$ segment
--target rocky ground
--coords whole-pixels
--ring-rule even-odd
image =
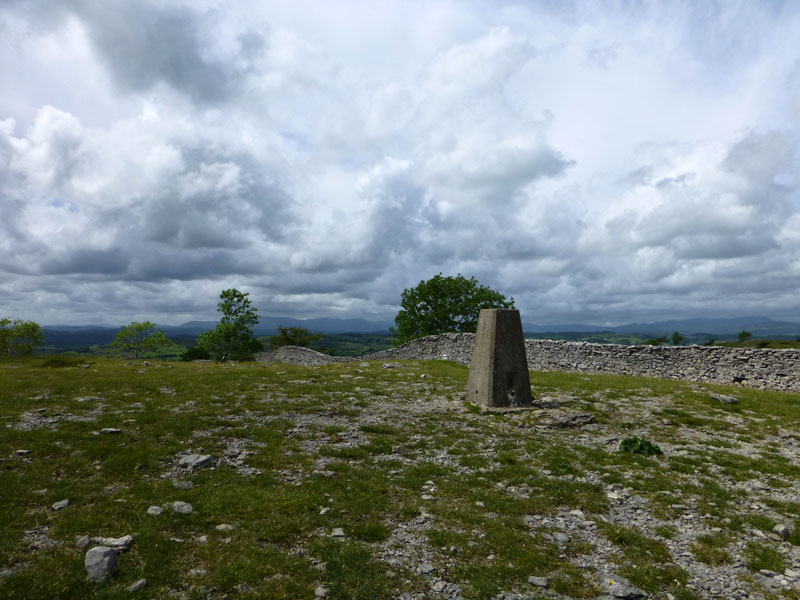
[[[154,385],[150,398],[130,391],[123,405],[107,394],[76,396],[63,408],[30,408],[15,413],[6,426],[21,434],[97,424],[89,434],[104,440],[125,436],[156,397],[166,402],[172,415],[198,419],[179,442],[182,449],[163,456],[145,481],[167,481],[172,492],[155,494],[138,509],[138,520],[204,518],[182,533],[165,528],[162,536],[175,545],[217,547],[219,553],[248,542],[250,523],[206,500],[220,484],[215,472],[254,483],[273,476],[283,486],[319,495],[314,518],[302,531],[275,546],[280,553],[308,562],[315,597],[363,597],[333,580],[318,542],[363,545],[380,567],[393,596],[404,599],[655,598],[686,600],[692,598],[766,599],[800,597],[800,444],[795,397],[774,414],[754,403],[751,391],[637,380],[627,383],[574,376],[563,386],[552,376],[533,376],[534,408],[497,414],[483,412],[463,400],[463,375],[442,377],[432,363],[416,361],[331,361],[301,349],[283,349],[263,379],[250,369],[236,380],[251,387],[210,411],[203,398],[185,396],[179,386]],[[69,547],[81,551],[90,580],[107,581],[120,566],[94,548],[110,548],[123,566],[145,541],[134,531],[82,531],[65,538],[54,525],[71,510],[81,510],[81,496],[61,499],[33,511],[51,516],[21,533],[25,552],[14,554],[0,572],[0,583],[35,567],[39,555]],[[258,583],[244,581],[229,589],[214,579],[214,551],[191,551],[183,561],[183,579],[171,585],[149,581],[144,567],[127,575],[124,594],[193,598],[245,597],[256,593]],[[391,500],[379,514],[380,533],[359,533],[355,485],[366,472],[379,475]],[[623,455],[619,442],[630,436],[654,441],[663,453],[648,457]],[[276,442],[256,433],[279,426],[284,458],[262,460]],[[5,467],[19,469],[38,460],[37,454],[17,447]],[[121,494],[132,483],[121,481],[106,494]],[[39,393],[28,400],[35,405],[54,399]],[[300,368],[282,367],[276,360],[305,364]],[[47,489],[28,491],[47,498]],[[392,498],[409,509],[392,508]]]

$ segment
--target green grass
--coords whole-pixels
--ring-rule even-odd
[[[737,388],[738,405],[719,405],[700,387],[681,382],[615,376],[530,373],[534,395],[564,398],[570,409],[595,415],[596,423],[575,431],[541,427],[538,411],[491,415],[461,402],[468,369],[450,362],[403,361],[396,370],[350,362],[314,368],[284,365],[190,363],[90,358],[65,355],[0,360],[0,567],[13,569],[0,578],[0,598],[131,598],[125,587],[144,577],[149,586],[136,597],[185,597],[272,598],[312,597],[318,585],[327,588],[329,598],[387,598],[430,595],[431,575],[418,572],[420,558],[411,551],[424,549],[437,577],[458,584],[465,599],[489,598],[514,590],[529,590],[528,576],[548,576],[550,589],[569,598],[597,597],[597,572],[576,565],[581,555],[596,553],[596,539],[608,540],[616,570],[648,593],[664,592],[690,600],[689,573],[678,567],[664,540],[680,540],[680,529],[668,523],[689,509],[723,531],[686,541],[695,561],[717,566],[741,559],[753,570],[789,566],[769,545],[736,543],[753,527],[768,533],[777,521],[795,525],[788,545],[800,543],[797,461],[784,455],[780,436],[800,420],[799,396]],[[85,582],[83,555],[74,542],[81,535],[119,537],[129,533],[136,538],[111,581],[101,586]],[[639,498],[659,522],[648,530],[606,521],[615,501],[608,494],[611,485]],[[578,509],[597,524],[593,538],[572,533],[569,543],[553,542],[554,527],[536,523]],[[651,440],[664,454],[650,457],[619,451],[620,440],[632,437]],[[147,515],[148,507],[180,500],[193,504],[192,515]],[[190,453],[212,455],[214,467],[180,473],[177,460]],[[749,498],[739,484],[762,478],[776,485]],[[32,549],[33,529],[58,543],[50,549]],[[175,489],[170,475],[193,482],[192,489]],[[55,512],[50,505],[67,497],[70,506]],[[707,389],[730,394],[734,389],[709,385]],[[235,526],[231,531],[216,530],[221,523]],[[104,428],[119,428],[120,433],[99,433]],[[340,527],[345,539],[331,536]],[[754,500],[767,508],[751,509]]]

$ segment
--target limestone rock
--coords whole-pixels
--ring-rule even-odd
[[[179,462],[179,467],[189,469],[197,469],[207,467],[212,464],[212,457],[208,455],[191,454],[181,458]]]
[[[117,554],[114,549],[106,546],[97,546],[90,549],[86,554],[84,564],[87,571],[87,580],[98,583],[106,582],[117,567]]]
[[[193,508],[191,504],[184,502],[180,501],[172,502],[172,508],[173,512],[181,514],[190,514],[193,512]]]

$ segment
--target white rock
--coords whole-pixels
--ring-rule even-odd
[[[179,467],[193,469],[197,469],[210,466],[212,462],[212,457],[209,455],[204,455],[192,454],[187,456],[182,457],[179,462]]]
[[[172,508],[173,512],[181,514],[190,514],[193,512],[193,508],[191,504],[184,502],[180,501],[176,501],[172,503]]]
[[[160,506],[156,506],[155,505],[148,507],[147,514],[155,516],[162,514],[163,510]]]
[[[222,524],[217,525],[215,529],[218,531],[230,531],[234,529],[234,526],[229,524],[224,523]]]
[[[126,535],[120,538],[104,537],[92,537],[90,542],[97,544],[119,550],[128,550],[134,539],[132,535]]]
[[[328,590],[324,587],[320,585],[315,590],[315,597],[318,598],[324,598],[328,595]]]
[[[334,528],[331,533],[331,537],[336,538],[344,538],[345,534],[343,528]]]
[[[84,563],[87,571],[87,580],[98,583],[107,581],[117,566],[117,554],[114,549],[104,546],[96,546],[87,552]]]
[[[147,587],[147,579],[140,579],[135,582],[126,588],[129,593],[133,593]]]
[[[56,511],[60,510],[67,507],[68,506],[70,502],[68,499],[66,499],[56,502],[52,505],[52,509]]]
[[[529,576],[528,580],[529,584],[539,587],[543,587],[543,588],[548,586],[548,581],[546,577]]]

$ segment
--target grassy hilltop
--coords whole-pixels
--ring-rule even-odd
[[[733,597],[737,590],[768,598],[799,598],[800,568],[800,395],[630,377],[531,373],[536,409],[502,414],[485,413],[462,401],[468,370],[451,362],[343,363],[313,368],[283,365],[144,362],[102,358],[44,356],[0,361],[0,598],[286,598],[496,598],[594,598],[610,592],[625,578],[631,586],[655,598]],[[83,549],[75,545],[81,537],[117,537],[134,536],[109,583],[87,583]],[[664,454],[650,456],[620,451],[621,441],[633,437],[656,444]],[[191,514],[174,512],[174,502],[190,503]],[[147,586],[133,593],[126,588],[143,578]],[[202,469],[183,465],[201,456]]]

